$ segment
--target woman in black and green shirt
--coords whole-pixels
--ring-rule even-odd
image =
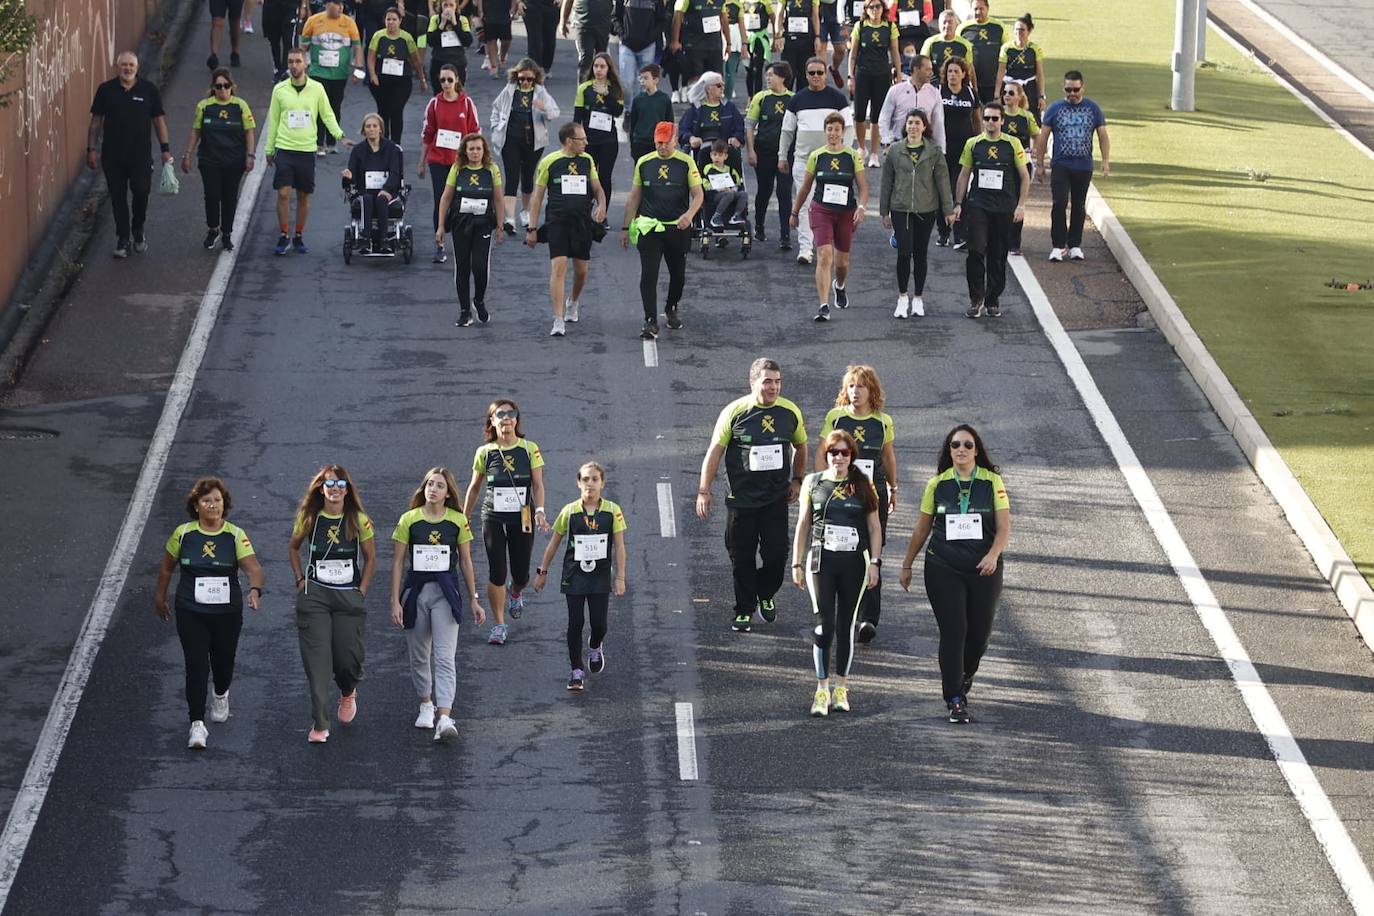
[[[845,309],[849,305],[846,289],[853,235],[864,218],[868,199],[868,186],[862,157],[854,148],[844,144],[845,120],[839,112],[832,112],[823,119],[827,144],[812,151],[806,163],[806,171],[793,202],[790,225],[796,229],[799,224],[799,209],[806,202],[814,184],[816,190],[808,211],[816,252],[815,282],[820,305],[814,321],[830,321],[830,299],[833,292],[836,308]]]
[[[505,201],[501,171],[494,161],[486,137],[473,131],[461,139],[459,157],[449,171],[438,209],[436,244],[442,249],[446,230],[452,232],[455,257],[455,283],[460,312],[456,325],[464,328],[472,324],[472,308],[476,310],[477,319],[484,324],[490,319],[485,300],[489,276],[490,249],[494,241],[500,245],[503,235],[498,228],[505,220]]]
[[[605,664],[604,640],[608,630],[609,599],[612,593],[619,597],[625,595],[627,554],[624,539],[626,525],[621,507],[602,496],[605,480],[605,471],[597,462],[589,462],[578,468],[577,479],[581,497],[563,507],[553,525],[553,534],[536,574],[535,591],[541,591],[547,581],[549,569],[563,538],[568,538],[560,579],[560,589],[565,595],[568,612],[567,645],[572,669],[566,689],[580,691],[584,686],[582,635],[584,620],[590,618],[591,630],[588,643],[587,670],[594,674],[603,671]]]
[[[182,645],[186,670],[185,691],[191,723],[188,748],[204,750],[209,733],[206,727],[207,677],[213,676],[214,693],[209,710],[210,722],[223,723],[230,717],[228,693],[232,681],[245,600],[238,576],[240,569],[250,577],[246,603],[256,612],[260,607],[264,574],[245,531],[225,519],[232,507],[231,495],[222,481],[212,476],[198,479],[185,498],[185,508],[192,521],[176,527],[166,543],[154,595],[155,611],[164,622],[173,616],[165,595],[174,570],[181,569],[174,600],[177,633]]]
[[[586,151],[592,156],[607,203],[612,199],[612,175],[618,155],[619,143],[615,120],[623,114],[625,105],[625,93],[611,57],[607,52],[598,52],[592,59],[590,74],[592,78],[577,86],[574,102],[574,121],[584,126],[588,140]]]
[[[422,92],[428,90],[428,83],[417,44],[413,36],[401,28],[401,14],[393,7],[385,13],[385,28],[373,33],[368,45],[367,60],[370,88],[385,126],[384,135],[393,142],[402,144],[405,105],[413,91],[414,76],[418,75]]]
[[[864,592],[878,586],[882,537],[877,494],[870,479],[853,460],[860,452],[853,436],[842,429],[835,429],[824,439],[821,447],[828,469],[807,475],[802,484],[792,555],[792,580],[797,587],[809,591],[818,624],[814,631],[813,656],[817,683],[810,712],[814,716],[826,716],[831,708],[847,712],[850,708],[846,683],[853,657],[855,626]],[[830,690],[829,654],[832,641],[835,645],[834,692]]]
[[[196,152],[204,190],[207,231],[203,247],[211,251],[219,240],[225,251],[233,251],[232,233],[240,182],[243,176],[255,163],[255,121],[247,102],[234,94],[235,83],[228,68],[217,68],[212,72],[210,95],[197,104],[187,147],[181,162],[182,172],[190,174],[192,154]]]
[[[904,590],[909,588],[915,556],[929,538],[924,567],[925,588],[940,631],[939,661],[944,695],[951,723],[970,723],[967,701],[972,682],[988,643],[1003,581],[1002,555],[1010,537],[1009,504],[1004,483],[974,428],[960,424],[946,435],[937,463],[937,474],[927,482],[915,527],[902,566],[899,581]]]

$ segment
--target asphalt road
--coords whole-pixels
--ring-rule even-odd
[[[271,203],[264,190],[145,534],[6,910],[7,914],[221,912],[290,913],[556,912],[731,913],[1342,913],[1350,906],[1091,419],[1018,290],[1009,293],[1000,322],[963,319],[962,254],[933,249],[927,319],[893,322],[887,241],[875,222],[861,230],[849,310],[816,327],[809,272],[761,242],[750,260],[692,258],[682,332],[663,332],[656,367],[646,367],[638,332],[637,259],[607,243],[596,248],[581,321],[563,341],[547,338],[546,253],[506,244],[495,250],[491,325],[457,330],[449,267],[340,259],[344,204],[322,176],[307,256],[273,257]],[[977,725],[960,729],[944,722],[935,661],[936,631],[923,596],[887,582],[883,630],[854,662],[851,715],[812,721],[808,602],[788,586],[777,624],[733,635],[721,512],[703,524],[690,513],[698,464],[717,410],[745,390],[747,363],[765,353],[783,363],[784,393],[802,406],[813,438],[846,364],[866,361],[880,371],[896,423],[902,496],[887,557],[899,557],[941,435],[956,421],[977,424],[1009,483],[1014,525],[1003,607],[974,698]],[[564,605],[552,592],[536,597],[501,649],[468,625],[459,646],[459,742],[438,747],[416,729],[402,635],[386,623],[384,572],[369,600],[368,662],[357,721],[321,746],[307,746],[308,702],[296,647],[285,552],[294,504],[311,472],[326,460],[348,465],[384,541],[425,467],[469,467],[487,401],[513,395],[546,457],[550,508],[574,498],[574,468],[592,457],[608,466],[608,491],[627,511],[630,594],[613,603],[607,667],[580,696],[565,692]],[[1159,335],[1119,323],[1074,332],[1079,347],[1365,859],[1374,862],[1371,658],[1241,457]],[[28,390],[13,394],[4,424],[60,430],[59,438],[1,440],[15,525],[1,531],[7,640],[0,667],[6,692],[0,778],[16,786],[131,488],[159,403],[166,353],[137,368],[118,358],[150,345],[136,325],[103,325],[99,346],[79,344],[74,319],[53,343],[86,353],[72,373],[123,370],[125,389],[64,398],[53,383],[63,364],[40,355]],[[266,607],[245,624],[229,724],[213,727],[205,754],[187,752],[179,645],[150,609],[156,564],[188,483],[206,471],[223,475],[268,572]],[[700,779],[679,779],[674,709],[693,703]],[[196,231],[166,254],[168,271],[204,269]],[[661,537],[657,486],[671,484],[677,537]],[[563,43],[552,91],[569,100],[571,43]],[[485,116],[496,85],[473,66],[472,89]],[[428,187],[418,188],[409,214],[425,237]],[[349,127],[371,106],[356,87],[345,102]]]

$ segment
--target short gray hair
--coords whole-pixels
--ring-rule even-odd
[[[751,384],[758,380],[767,371],[776,371],[780,373],[781,369],[778,362],[770,358],[764,357],[760,357],[751,364],[749,371],[749,380]]]

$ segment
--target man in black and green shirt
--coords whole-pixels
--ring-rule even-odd
[[[992,102],[982,108],[983,133],[968,140],[960,157],[961,168],[955,192],[954,218],[963,221],[968,245],[966,272],[970,301],[967,317],[977,319],[984,309],[989,317],[1001,317],[999,298],[1005,287],[1009,232],[1013,222],[1022,222],[1029,189],[1026,153],[1018,140],[1002,133],[1003,109],[1000,103]]]
[[[732,630],[748,633],[755,608],[770,623],[776,619],[775,594],[782,585],[788,548],[788,504],[796,501],[807,466],[807,437],[801,412],[793,402],[780,397],[781,377],[779,363],[767,358],[758,358],[749,369],[751,393],[728,404],[720,413],[700,473],[696,510],[699,518],[706,520],[712,505],[711,487],[722,457],[725,461],[727,481],[725,543],[731,559],[735,597]]]

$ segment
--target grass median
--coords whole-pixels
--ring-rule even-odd
[[[1374,278],[1374,161],[1359,152],[1245,56],[1210,32],[1205,65],[1196,72],[1196,112],[1170,112],[1174,4],[1160,1],[1143,4],[1068,1],[1036,10],[1036,40],[1044,49],[1050,99],[1058,98],[1062,74],[1069,68],[1083,70],[1088,94],[1104,108],[1112,140],[1112,176],[1096,184],[1367,579],[1374,582],[1374,491],[1367,479],[1374,467],[1374,291],[1333,290],[1329,281],[1365,283]],[[1014,18],[1016,12],[1001,5],[993,13]]]

